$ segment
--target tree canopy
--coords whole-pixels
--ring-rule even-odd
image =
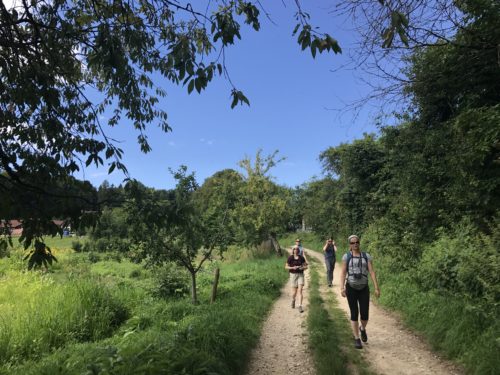
[[[115,141],[107,135],[107,127],[120,126],[126,121],[136,130],[137,140],[143,153],[150,150],[147,133],[148,125],[158,126],[165,132],[171,130],[166,111],[158,104],[168,85],[184,85],[189,93],[195,90],[199,93],[216,77],[228,77],[229,72],[224,59],[226,48],[240,40],[243,24],[259,31],[262,16],[263,4],[257,1],[215,1],[195,7],[192,3],[161,0],[131,1],[99,1],[36,0],[18,3],[9,8],[4,1],[0,6],[0,192],[11,201],[18,200],[15,190],[22,190],[30,202],[41,201],[37,194],[49,193],[50,189],[65,183],[69,176],[91,164],[107,167],[109,174],[116,169],[128,172],[122,161],[123,153]],[[336,40],[312,27],[307,13],[295,1],[297,25],[293,31],[302,49],[310,48],[313,55],[325,51],[341,52]],[[233,106],[250,102],[229,78]],[[31,205],[32,209],[17,218],[40,217],[39,208]],[[95,200],[89,201],[83,192],[76,199],[98,210]],[[11,219],[13,212],[1,211],[1,218]],[[30,235],[39,236],[44,232],[33,229]],[[56,216],[67,217],[67,213],[61,210]],[[163,80],[153,79],[154,75],[160,75]],[[41,216],[50,216],[48,211]]]

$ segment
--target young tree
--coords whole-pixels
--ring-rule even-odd
[[[285,158],[276,159],[278,151],[265,157],[261,157],[262,150],[257,150],[254,165],[248,156],[240,162],[240,166],[245,170],[246,174],[244,183],[241,188],[240,193],[240,198],[234,212],[233,221],[237,222],[237,230],[236,234],[238,242],[250,246],[256,246],[267,240],[276,241],[276,235],[285,231],[290,220],[291,215],[288,211],[288,204],[291,198],[290,192],[286,189],[275,184],[267,174],[271,168]]]
[[[203,215],[199,208],[195,203],[194,194],[199,187],[193,174],[187,174],[187,168],[183,166],[173,174],[177,182],[176,188],[169,191],[167,197],[158,199],[160,194],[152,189],[148,189],[136,182],[131,182],[126,186],[130,199],[125,206],[129,222],[136,229],[132,235],[132,242],[142,249],[140,257],[152,263],[160,264],[167,262],[173,262],[185,268],[191,276],[191,289],[192,303],[198,303],[196,284],[196,275],[206,261],[212,258],[214,252],[222,254],[227,245],[227,239],[224,235],[225,220],[223,218]]]

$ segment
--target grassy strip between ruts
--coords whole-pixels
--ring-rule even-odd
[[[314,266],[310,268],[311,276],[311,284],[309,300],[308,330],[309,332],[309,344],[313,355],[315,366],[317,371],[317,375],[330,374],[372,374],[368,368],[368,364],[366,362],[357,350],[353,348],[352,341],[352,335],[349,323],[343,311],[339,308],[336,300],[332,293],[328,293],[328,300],[324,301],[320,294],[319,287],[318,265],[321,266],[316,260],[312,260]]]
[[[221,264],[221,276],[217,301],[213,304],[208,303],[213,275],[209,268],[199,276],[200,301],[206,301],[194,307],[187,299],[158,300],[145,293],[135,293],[140,299],[128,307],[129,318],[105,337],[89,337],[84,340],[69,340],[36,355],[29,355],[22,360],[23,352],[14,360],[0,366],[0,374],[70,375],[75,374],[208,374],[236,374],[242,371],[252,348],[257,342],[266,313],[279,294],[286,277],[283,267],[283,259],[269,259],[249,260],[231,264]],[[142,286],[135,284],[135,279],[127,279],[127,288],[130,292]],[[126,295],[114,293],[120,303],[128,304]],[[112,285],[96,284],[96,288],[105,289],[117,287]],[[52,309],[60,309],[65,302],[62,298]],[[62,315],[57,323],[64,326],[66,321]],[[50,309],[47,304],[47,313],[42,316],[50,316]]]

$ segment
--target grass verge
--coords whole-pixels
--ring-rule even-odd
[[[383,285],[383,294],[380,299],[382,305],[400,311],[406,324],[411,327],[423,333],[433,348],[456,360],[464,366],[467,373],[478,375],[498,374],[500,367],[500,321],[491,319],[485,320],[480,309],[466,304],[463,298],[442,294],[431,291],[422,291],[412,281],[410,277],[400,274],[387,279]]]

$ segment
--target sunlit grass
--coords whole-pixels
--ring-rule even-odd
[[[7,307],[10,312],[4,315],[0,336],[1,363],[0,374],[63,374],[102,373],[117,374],[200,373],[232,374],[241,372],[252,348],[257,342],[266,313],[279,293],[287,275],[283,268],[283,260],[272,256],[268,259],[210,263],[200,272],[198,280],[200,305],[192,305],[189,298],[157,299],[149,292],[154,280],[150,271],[123,259],[120,263],[110,259],[90,264],[86,253],[70,254],[60,268],[47,274],[39,272],[10,272],[2,280],[1,293],[8,289],[9,293],[0,305],[0,309],[7,305],[6,299],[19,299],[15,309],[18,317],[14,316],[12,307]],[[209,303],[212,288],[213,270],[217,265],[222,269],[216,303]]]

